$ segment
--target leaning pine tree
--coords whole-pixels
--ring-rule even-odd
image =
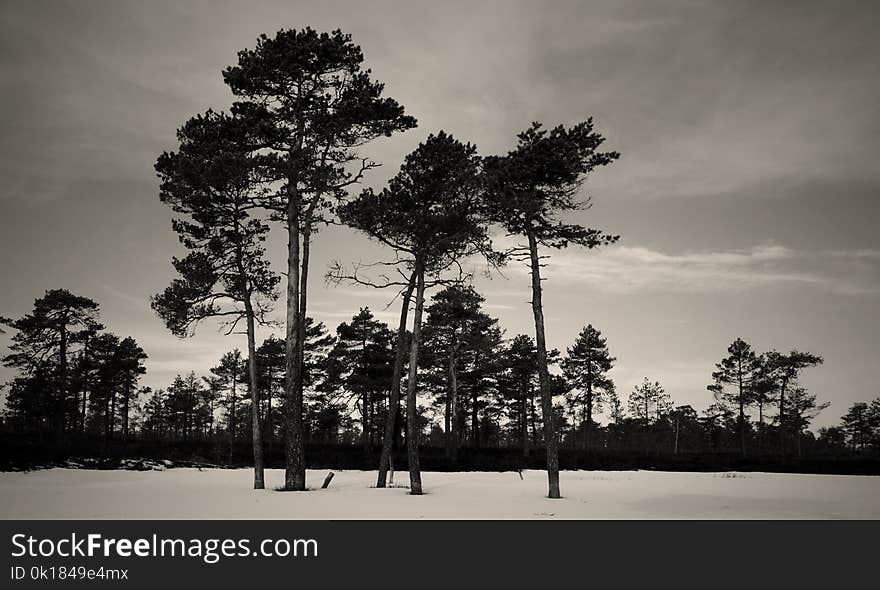
[[[764,366],[774,386],[778,391],[778,403],[779,413],[778,417],[780,441],[780,454],[784,459],[786,454],[786,446],[787,432],[789,425],[786,409],[786,395],[791,384],[797,381],[800,374],[804,369],[822,364],[823,358],[812,353],[793,350],[787,354],[778,352],[774,350],[766,354]]]
[[[240,101],[233,105],[234,112],[245,113],[260,121],[255,128],[262,135],[259,150],[273,176],[283,187],[274,198],[265,203],[275,219],[285,224],[288,238],[286,340],[286,371],[284,417],[286,437],[285,490],[305,490],[305,468],[303,418],[303,374],[307,283],[311,239],[319,224],[327,221],[334,207],[345,197],[348,187],[360,181],[364,173],[378,165],[358,154],[358,149],[373,139],[415,127],[416,123],[395,100],[382,96],[384,85],[370,78],[370,70],[362,68],[363,54],[350,36],[338,30],[320,34],[308,27],[300,30],[281,30],[272,38],[260,35],[255,48],[238,52],[238,64],[223,71],[224,80]]]
[[[264,489],[264,482],[259,394],[257,383],[255,324],[262,321],[269,305],[276,297],[277,275],[270,270],[262,246],[269,227],[253,215],[261,200],[261,180],[252,153],[251,135],[252,122],[239,117],[209,111],[188,121],[178,132],[180,147],[178,152],[166,152],[157,160],[156,169],[161,180],[160,198],[181,216],[173,221],[173,227],[189,253],[183,258],[172,260],[178,275],[164,291],[152,297],[152,306],[175,336],[186,337],[199,321],[212,317],[224,319],[228,334],[235,332],[241,322],[245,323],[248,346],[248,371],[251,400],[254,460],[254,489]]]
[[[459,262],[466,257],[481,252],[492,258],[482,206],[479,174],[480,160],[473,145],[461,143],[442,131],[431,136],[408,155],[399,172],[379,194],[368,188],[358,198],[339,208],[340,220],[394,250],[395,260],[378,264],[397,267],[401,281],[387,276],[373,286],[399,288],[404,291],[400,327],[405,328],[410,295],[414,297],[414,320],[409,352],[409,371],[406,387],[406,438],[410,477],[411,494],[418,495],[422,493],[418,451],[419,437],[417,422],[416,393],[425,287],[444,283],[443,274],[450,270],[460,270]],[[388,411],[377,487],[384,487],[391,452],[394,412]],[[342,268],[336,268],[334,279],[366,282],[356,272],[347,276]],[[388,407],[394,409],[398,404],[399,388],[393,382]],[[401,373],[402,359],[398,358],[393,372],[395,380]],[[405,332],[399,329],[397,347],[401,350]]]
[[[536,334],[539,381],[547,458],[549,498],[560,498],[557,441],[555,430],[550,376],[548,366],[540,270],[544,258],[539,251],[540,247],[560,249],[572,244],[592,248],[617,242],[618,237],[576,224],[564,223],[560,218],[563,214],[589,208],[590,198],[581,199],[580,188],[588,173],[617,159],[619,153],[597,151],[606,139],[594,130],[592,118],[568,128],[558,126],[548,131],[538,122],[519,135],[517,147],[506,155],[487,158],[485,162],[489,215],[511,235],[524,237],[528,243],[511,248],[510,255],[528,261],[531,275],[532,305]]]

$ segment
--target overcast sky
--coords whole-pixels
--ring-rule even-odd
[[[712,369],[733,339],[741,336],[759,350],[800,348],[825,356],[825,366],[808,371],[803,383],[832,404],[815,425],[833,425],[852,402],[880,395],[876,371],[880,349],[880,59],[880,4],[874,2],[616,1],[600,2],[209,2],[29,1],[0,4],[0,189],[1,315],[19,317],[46,289],[63,287],[98,300],[110,331],[136,337],[150,355],[145,385],[164,387],[177,373],[208,370],[226,348],[247,348],[242,337],[224,337],[210,324],[183,342],[169,334],[149,307],[148,297],[171,280],[170,258],[182,252],[170,227],[170,210],[160,203],[153,164],[161,151],[175,148],[175,129],[196,112],[227,108],[232,100],[219,73],[261,34],[309,25],[320,30],[343,28],[362,46],[368,68],[420,123],[417,129],[369,146],[364,153],[384,164],[366,182],[378,187],[395,172],[405,154],[430,133],[444,129],[488,154],[506,151],[530,121],[572,124],[591,115],[622,159],[592,176],[585,188],[596,204],[578,220],[623,236],[619,245],[601,252],[565,251],[550,260],[544,289],[549,345],[566,348],[587,322],[602,330],[617,361],[613,376],[623,397],[645,376],[662,381],[676,402],[704,409],[712,399],[706,388]],[[380,293],[324,286],[320,279],[330,260],[368,259],[381,251],[350,231],[326,230],[317,236],[313,254],[312,314],[332,327],[368,304],[386,321],[393,321],[395,310]],[[477,284],[509,335],[533,332],[525,270],[511,268],[502,276]],[[280,227],[270,246],[279,268],[285,257]]]

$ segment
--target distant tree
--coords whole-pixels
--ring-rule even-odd
[[[752,403],[758,408],[758,423],[756,432],[757,436],[757,449],[759,455],[763,452],[763,440],[766,428],[765,421],[765,409],[773,400],[772,394],[776,388],[776,383],[773,371],[768,362],[766,355],[757,355],[757,366],[755,370],[750,389]]]
[[[259,394],[257,386],[255,323],[263,323],[271,302],[277,297],[276,288],[279,278],[269,267],[262,244],[268,231],[267,225],[252,214],[263,198],[262,177],[252,151],[255,141],[252,134],[253,120],[210,111],[191,119],[178,131],[180,151],[162,153],[155,167],[161,179],[160,198],[182,217],[174,220],[173,227],[189,253],[182,259],[175,258],[172,263],[179,274],[163,292],[152,297],[152,305],[171,331],[179,337],[189,336],[196,323],[209,318],[222,318],[228,327],[227,334],[233,333],[241,321],[245,322],[247,339],[250,398],[257,401],[252,406],[252,426],[254,457],[254,489],[264,489],[261,424],[259,418]]]
[[[738,427],[740,438],[740,447],[742,455],[746,455],[746,409],[755,401],[755,392],[754,388],[761,366],[761,359],[752,349],[750,345],[738,337],[728,348],[728,356],[716,365],[716,371],[712,373],[713,383],[706,388],[713,393],[718,401],[736,406],[738,410]],[[726,388],[733,387],[732,391]]]
[[[117,407],[116,403],[121,385],[121,374],[118,356],[118,352],[120,345],[120,338],[115,334],[108,332],[103,332],[91,339],[91,353],[96,370],[90,401],[91,419],[90,427],[93,431],[103,433],[105,443],[113,438],[115,431]]]
[[[239,386],[244,379],[245,371],[245,365],[240,351],[236,349],[221,356],[219,364],[211,369],[211,373],[217,377],[227,393],[225,399],[221,402],[226,408],[227,432],[229,448],[229,464],[232,464],[237,425],[236,411],[241,398],[239,391]]]
[[[261,403],[266,403],[262,414],[263,420],[261,431],[271,446],[274,439],[277,428],[273,402],[276,398],[283,399],[283,392],[276,397],[276,392],[283,386],[285,367],[285,341],[272,335],[263,341],[256,351],[258,371],[257,381],[263,393],[260,397]]]
[[[379,194],[368,188],[356,199],[342,206],[338,212],[343,223],[364,232],[370,237],[394,250],[396,258],[391,264],[397,268],[404,282],[385,277],[384,282],[372,286],[393,287],[415,293],[415,309],[409,355],[409,375],[407,381],[407,440],[411,493],[417,495],[422,493],[418,454],[419,434],[417,425],[416,390],[425,288],[441,282],[446,270],[459,268],[459,262],[470,254],[488,251],[488,233],[483,217],[479,177],[480,160],[473,145],[461,143],[442,131],[436,135],[432,135],[407,156],[399,172]],[[342,269],[337,268],[334,275],[337,280],[359,280],[358,273],[346,276]],[[390,440],[383,447],[383,457],[390,451]],[[386,461],[380,460],[380,482]],[[397,404],[392,387],[391,408]],[[405,297],[401,315],[409,304]]]
[[[534,383],[538,373],[537,350],[531,337],[520,334],[513,338],[502,355],[502,361],[505,367],[505,386],[512,392],[515,402],[512,413],[518,423],[518,429],[520,442],[524,456],[529,457],[531,450],[531,438],[529,432],[530,417],[534,414],[529,410],[533,407]]]
[[[204,418],[202,422],[202,435],[207,438],[214,437],[214,425],[215,415],[217,408],[217,402],[220,398],[220,394],[223,388],[223,384],[220,378],[215,375],[206,375],[202,377],[202,389],[199,401],[203,410]]]
[[[40,377],[46,385],[51,375],[52,398],[45,407],[51,412],[56,442],[61,442],[65,434],[69,406],[69,368],[71,346],[80,342],[98,326],[99,305],[89,298],[76,295],[65,289],[47,290],[44,296],[35,300],[32,312],[16,320],[2,318],[1,324],[15,330],[9,347],[10,353],[3,357],[2,362],[6,367],[13,367],[26,374],[40,373]],[[78,405],[74,399],[73,410]]]
[[[823,363],[822,357],[810,353],[793,350],[787,354],[781,353],[774,350],[766,354],[764,363],[765,375],[773,381],[777,392],[778,406],[778,418],[780,441],[780,453],[784,458],[786,451],[786,445],[787,433],[790,426],[786,409],[786,396],[789,387],[799,376],[803,370]]]
[[[496,322],[479,308],[484,300],[471,286],[452,285],[436,293],[431,305],[427,307],[428,317],[424,327],[424,341],[429,363],[436,364],[445,376],[446,387],[445,396],[445,432],[447,457],[455,462],[462,437],[464,424],[461,399],[459,399],[461,364],[472,345],[485,343],[483,338]],[[472,430],[478,430],[477,412],[473,411]],[[483,363],[489,362],[484,354]]]
[[[215,417],[217,405],[224,387],[223,379],[213,374],[202,377],[204,387],[201,400],[206,409],[205,420],[205,432],[207,436],[213,437],[215,433]]]
[[[849,440],[851,448],[858,451],[864,451],[870,443],[872,438],[871,409],[868,403],[862,402],[857,402],[851,406],[845,415],[841,417],[842,428]]]
[[[392,348],[393,335],[386,324],[377,320],[368,307],[364,307],[348,322],[343,322],[337,327],[335,344],[329,353],[331,363],[336,370],[333,379],[354,395],[361,419],[361,441],[366,453],[379,438],[379,423],[384,424],[384,413],[381,409],[391,384],[394,355]]]
[[[234,111],[259,119],[258,128],[262,136],[261,149],[268,169],[285,187],[266,205],[286,226],[288,238],[285,412],[286,458],[285,488],[305,491],[305,466],[302,425],[303,403],[303,385],[299,370],[302,364],[307,299],[306,295],[311,237],[317,226],[345,195],[347,188],[359,181],[365,172],[378,165],[358,154],[357,150],[373,139],[415,127],[415,119],[404,114],[404,108],[391,98],[382,97],[383,84],[371,79],[369,70],[362,69],[363,53],[349,36],[338,30],[320,34],[308,27],[300,30],[281,30],[273,39],[261,34],[255,48],[238,52],[238,63],[223,71],[224,81],[241,101],[234,105]]]
[[[612,423],[617,424],[621,423],[626,417],[626,412],[621,403],[615,388],[611,388],[608,394],[608,404],[610,418]]]
[[[699,425],[698,416],[695,410],[689,404],[676,407],[669,412],[669,417],[672,422],[674,435],[673,444],[673,455],[677,455],[680,447],[680,440],[684,437],[681,435],[699,431]]]
[[[171,419],[167,404],[165,390],[158,389],[151,392],[143,407],[143,417],[141,427],[141,433],[158,440],[166,440],[168,435]]]
[[[95,322],[91,322],[82,333],[82,345],[74,370],[77,388],[81,395],[78,404],[79,423],[78,428],[81,433],[85,433],[90,393],[97,375],[98,366],[92,353],[92,342],[97,337],[104,326]]]
[[[539,368],[539,382],[544,420],[544,436],[547,454],[548,494],[550,498],[560,498],[558,458],[546,344],[540,270],[542,257],[538,247],[560,249],[572,244],[592,248],[616,242],[617,237],[578,225],[560,222],[561,215],[589,207],[589,199],[579,200],[580,189],[588,173],[619,158],[619,153],[597,151],[606,139],[594,130],[592,119],[566,129],[562,125],[546,131],[538,122],[519,135],[517,147],[505,156],[488,158],[485,165],[487,181],[487,208],[492,218],[511,234],[526,238],[527,245],[514,248],[510,254],[527,260],[531,274],[532,300]]]
[[[467,325],[468,330],[457,355],[459,399],[464,402],[461,415],[462,424],[466,413],[470,413],[470,439],[472,448],[478,448],[483,444],[489,444],[493,432],[501,427],[497,422],[503,410],[500,398],[504,367],[503,352],[503,332],[499,325],[499,320],[480,310]],[[463,437],[466,429],[460,425],[460,430]]]
[[[146,369],[143,363],[148,357],[144,351],[132,337],[125,337],[119,342],[114,361],[120,379],[122,398],[122,438],[127,441],[129,436],[130,409],[137,399],[137,389],[139,376],[146,373]]]
[[[846,450],[846,434],[843,427],[833,426],[831,427],[824,427],[819,429],[818,443],[823,446],[835,451]]]
[[[818,402],[816,395],[811,393],[802,387],[795,387],[791,389],[791,401],[790,423],[793,431],[796,437],[796,441],[798,457],[802,457],[802,439],[805,431],[816,416],[831,404],[828,402]]]
[[[880,451],[880,397],[874,399],[871,403],[869,411],[870,442],[875,451]]]
[[[572,347],[568,348],[566,357],[562,362],[563,372],[574,393],[573,401],[580,404],[583,409],[583,419],[585,426],[583,444],[583,448],[588,448],[593,419],[594,406],[599,406],[609,390],[613,389],[613,382],[608,374],[616,359],[610,355],[606,339],[602,337],[601,332],[589,324],[581,331]]]
[[[190,440],[199,430],[197,421],[199,404],[204,389],[201,380],[191,371],[186,377],[177,375],[170,387],[166,390],[167,395],[166,402],[168,415],[170,419],[170,426],[173,432],[184,441]]]
[[[658,381],[651,382],[646,376],[642,383],[635,387],[628,398],[629,413],[632,417],[638,420],[646,427],[657,422],[672,411],[672,405],[669,395]]]

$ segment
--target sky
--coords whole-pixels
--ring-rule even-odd
[[[380,188],[420,140],[442,129],[477,145],[482,154],[505,153],[531,121],[570,125],[591,116],[621,160],[594,173],[583,188],[595,204],[570,220],[621,235],[619,244],[600,251],[564,250],[549,258],[544,283],[548,344],[564,350],[588,322],[602,331],[617,362],[611,373],[623,398],[643,377],[660,380],[675,402],[703,409],[713,401],[706,389],[713,368],[738,336],[760,351],[805,349],[825,357],[824,366],[808,370],[801,382],[832,405],[815,420],[815,427],[835,424],[851,403],[880,396],[875,370],[880,354],[880,59],[880,5],[874,2],[676,1],[538,2],[344,2],[58,1],[33,0],[0,3],[0,278],[0,315],[19,317],[49,288],[66,288],[99,301],[108,330],[137,338],[149,355],[144,385],[163,387],[178,373],[207,371],[226,349],[247,347],[241,336],[223,336],[216,325],[205,324],[188,340],[172,336],[149,307],[149,298],[172,279],[171,257],[183,253],[170,224],[171,211],[160,202],[153,164],[161,151],[175,149],[175,129],[198,112],[228,108],[232,100],[220,72],[261,34],[288,28],[344,29],[360,44],[375,78],[420,122],[416,129],[367,145],[363,154],[383,164],[363,184]],[[397,310],[387,293],[326,284],[320,279],[333,259],[347,264],[388,254],[353,232],[334,227],[318,233],[313,248],[311,314],[332,328],[365,305],[393,325]],[[526,269],[514,266],[476,284],[509,336],[533,332]],[[268,246],[279,271],[286,255],[282,227],[275,227]]]

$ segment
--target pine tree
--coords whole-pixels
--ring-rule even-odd
[[[791,403],[790,420],[791,428],[796,437],[796,445],[798,458],[802,457],[802,439],[805,431],[809,426],[813,419],[822,411],[830,406],[830,402],[818,402],[816,394],[811,393],[805,387],[795,386],[791,391],[790,405]]]
[[[286,460],[285,489],[306,490],[303,430],[303,385],[300,373],[304,349],[310,245],[313,232],[345,195],[346,190],[377,164],[359,155],[357,150],[371,140],[414,127],[416,123],[394,99],[382,97],[383,84],[371,79],[369,70],[362,68],[363,54],[347,35],[338,30],[327,34],[305,29],[279,31],[274,38],[259,36],[255,49],[238,52],[238,63],[223,71],[224,81],[241,101],[234,104],[234,112],[254,118],[262,138],[260,148],[269,175],[283,183],[284,188],[267,206],[286,227],[288,235],[285,404]]]
[[[465,357],[481,345],[486,344],[497,321],[485,314],[480,307],[484,299],[471,286],[451,285],[433,295],[432,304],[427,307],[428,316],[424,329],[424,337],[427,364],[436,366],[445,377],[445,414],[446,457],[455,462],[462,437],[464,418],[460,396],[460,375]],[[471,424],[474,446],[478,446],[478,402],[472,395],[471,404]],[[478,358],[474,364],[488,364],[491,351],[485,351],[481,362]],[[473,395],[479,396],[479,385],[475,382],[470,389]]]
[[[405,279],[404,283],[388,280],[380,286],[394,287],[415,294],[413,329],[410,344],[406,402],[407,428],[407,447],[410,475],[411,493],[417,495],[422,493],[418,453],[419,431],[417,420],[416,395],[425,289],[439,282],[446,271],[459,268],[459,261],[474,253],[489,251],[487,229],[483,219],[479,173],[479,160],[474,146],[462,143],[442,131],[436,135],[432,135],[407,156],[399,172],[379,194],[368,188],[358,198],[338,209],[341,222],[366,233],[370,237],[394,250],[397,257],[393,263]],[[357,273],[347,276],[337,268],[336,279],[358,280]],[[405,297],[403,308],[408,308],[409,302]],[[392,398],[390,406],[394,407],[398,400]]]
[[[68,416],[76,407],[69,398],[70,364],[71,348],[97,329],[99,308],[96,302],[88,298],[76,295],[65,289],[54,289],[45,292],[44,296],[34,301],[33,311],[17,320],[3,318],[1,323],[16,331],[11,340],[10,351],[2,360],[3,364],[29,374],[39,372],[40,378],[47,384],[51,383],[52,394],[46,405],[46,410],[51,416],[56,442],[60,444],[63,440],[69,423]]]
[[[532,300],[539,368],[539,383],[543,413],[548,475],[548,497],[560,498],[557,440],[553,419],[553,405],[547,353],[540,269],[543,263],[539,247],[558,249],[574,244],[590,249],[618,241],[617,237],[575,224],[564,223],[559,217],[567,213],[588,208],[590,202],[577,199],[587,173],[612,162],[619,157],[618,153],[597,151],[606,139],[594,130],[592,118],[567,129],[562,125],[546,131],[538,122],[519,135],[517,147],[505,156],[486,158],[488,213],[510,234],[524,237],[528,243],[512,249],[511,255],[528,261],[531,276]]]
[[[125,337],[119,342],[114,361],[120,377],[122,398],[122,438],[127,441],[129,437],[130,411],[137,398],[138,377],[147,372],[143,362],[149,357],[132,337]]]
[[[567,381],[576,391],[573,401],[581,403],[584,410],[584,422],[585,426],[583,448],[588,448],[590,432],[592,428],[594,406],[600,406],[609,390],[613,389],[613,382],[607,374],[611,369],[616,359],[610,355],[606,339],[602,337],[601,332],[588,324],[581,332],[572,347],[568,348],[566,357],[562,362],[562,368]]]
[[[741,454],[746,456],[746,409],[754,403],[754,383],[759,374],[761,363],[761,359],[752,349],[750,345],[738,337],[728,348],[728,356],[716,365],[716,371],[712,373],[713,383],[706,388],[713,393],[718,401],[736,406],[738,410],[738,425]],[[727,386],[732,386],[733,390],[728,390]]]
[[[780,443],[780,453],[785,458],[786,450],[787,431],[790,427],[786,410],[786,396],[788,392],[789,385],[796,380],[804,369],[822,364],[824,360],[819,356],[811,353],[794,350],[787,354],[780,353],[774,350],[765,355],[764,369],[767,378],[774,382],[777,391],[778,407],[778,415],[777,420],[779,425]]]
[[[254,489],[264,489],[264,474],[256,363],[255,323],[262,323],[272,301],[277,297],[276,288],[279,278],[269,267],[262,244],[268,231],[266,224],[253,215],[265,195],[257,158],[252,153],[256,140],[253,136],[254,120],[209,111],[189,120],[178,132],[180,147],[178,152],[166,152],[157,160],[156,169],[161,179],[160,198],[182,217],[174,220],[173,227],[189,253],[182,259],[175,258],[172,263],[179,274],[163,292],[151,298],[153,307],[175,335],[186,338],[197,323],[209,318],[220,318],[226,321],[227,334],[233,333],[243,319],[247,338],[250,398],[256,401],[252,406],[252,430],[254,461]]]
[[[658,422],[672,410],[672,405],[669,395],[658,381],[651,382],[646,376],[642,383],[634,388],[628,399],[629,411],[630,415],[647,427]]]
[[[392,333],[385,323],[377,321],[368,307],[363,307],[350,321],[341,323],[336,330],[336,342],[329,354],[331,363],[336,373],[333,377],[345,390],[351,392],[355,398],[361,419],[361,441],[366,453],[379,438],[380,424],[384,425],[384,404],[387,393],[390,387],[393,368]]]
[[[226,390],[226,396],[221,403],[226,409],[227,436],[229,448],[228,453],[228,463],[232,465],[234,448],[238,425],[238,418],[236,413],[241,399],[239,388],[245,376],[245,365],[240,351],[236,349],[221,356],[219,364],[211,369],[211,373],[219,379],[221,384]]]

